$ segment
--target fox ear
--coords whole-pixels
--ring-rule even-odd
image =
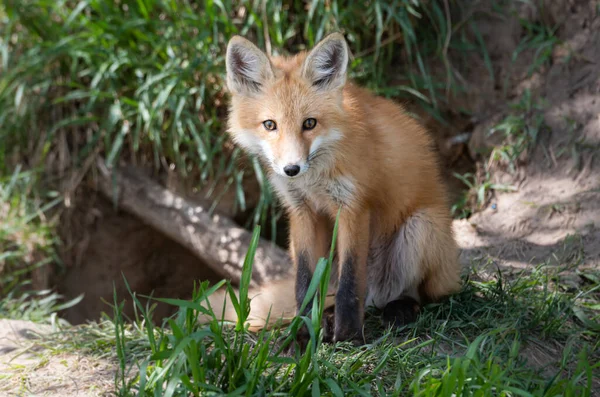
[[[341,33],[332,33],[326,37],[311,50],[305,60],[302,67],[302,75],[307,79],[313,83],[311,84],[319,89],[330,90],[337,89],[343,87],[346,81],[347,68],[349,57],[349,51],[347,43],[345,39]]]
[[[236,35],[231,38],[227,46],[226,59],[227,85],[230,91],[237,94],[251,94],[260,91],[262,85],[269,79],[273,77],[273,72],[270,61],[262,51],[247,39]]]

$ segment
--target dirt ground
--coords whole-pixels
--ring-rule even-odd
[[[62,396],[66,397],[109,396],[114,389],[115,363],[107,360],[78,354],[53,352],[52,347],[42,338],[56,331],[51,326],[16,320],[0,320],[0,396]]]
[[[62,253],[62,258],[66,268],[65,275],[57,275],[59,292],[70,299],[84,293],[84,298],[81,303],[64,311],[64,318],[74,325],[100,318],[102,311],[112,317],[112,308],[108,305],[113,303],[113,281],[119,300],[126,300],[124,311],[127,316],[134,316],[132,301],[124,281],[125,278],[131,289],[140,295],[149,295],[153,292],[155,297],[167,297],[190,298],[195,280],[221,281],[219,277],[199,259],[184,248],[129,214],[114,210],[110,202],[95,193],[82,194],[86,203],[76,203],[74,212],[69,213],[69,220],[65,219],[62,228],[62,240],[72,242]],[[171,313],[171,306],[159,304],[155,312],[155,318],[162,319]]]
[[[556,34],[560,41],[553,51],[550,65],[529,76],[524,71],[531,63],[526,52],[513,67],[514,85],[508,96],[509,101],[518,102],[523,97],[526,88],[545,101],[542,112],[545,126],[541,130],[534,148],[514,174],[500,168],[494,168],[493,181],[515,187],[516,192],[497,192],[487,207],[466,220],[455,222],[456,235],[462,249],[465,265],[475,258],[487,255],[495,259],[502,266],[519,267],[551,261],[558,263],[568,255],[580,254],[582,266],[598,266],[600,262],[600,53],[600,19],[595,1],[557,1],[546,9],[545,15],[534,9],[526,8],[519,13],[532,21],[544,17],[560,24]],[[490,32],[486,42],[491,42],[491,58],[500,60],[496,63],[499,70],[508,69],[504,60],[515,48],[519,31],[507,23],[505,35],[499,35],[493,21],[479,21]],[[500,109],[475,126],[470,144],[470,149],[487,145],[485,134],[491,125],[506,114],[507,108],[498,97],[484,95],[477,98],[492,98],[490,108]]]

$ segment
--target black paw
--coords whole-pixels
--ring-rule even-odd
[[[293,356],[296,349],[302,354],[305,352],[307,347],[310,342],[310,334],[304,322],[299,328],[296,333],[295,343],[290,344],[286,352],[288,354]],[[332,343],[334,336],[335,312],[334,307],[331,307],[324,310],[321,323],[321,326],[323,330],[323,343]]]
[[[351,342],[355,346],[359,346],[364,344],[364,339],[362,333],[362,329],[356,327],[348,326],[348,324],[338,324],[334,332],[333,342]]]
[[[384,325],[389,326],[400,327],[415,322],[420,311],[420,304],[415,299],[405,296],[388,303],[383,310],[382,318]]]
[[[331,343],[333,342],[335,322],[335,310],[333,306],[329,308],[324,310],[322,319],[323,337],[323,343]]]
[[[298,350],[300,354],[303,354],[306,350],[307,347],[310,342],[310,334],[305,324],[302,324],[300,328],[297,330],[295,344],[292,344],[293,351]]]

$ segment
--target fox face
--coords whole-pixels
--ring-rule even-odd
[[[228,88],[232,95],[228,123],[228,131],[236,143],[245,150],[261,157],[274,173],[286,178],[297,178],[316,169],[327,168],[335,146],[343,136],[344,115],[342,103],[349,54],[346,42],[341,34],[332,34],[319,43],[310,53],[302,53],[290,58],[269,58],[251,42],[239,36],[233,36],[228,45],[226,59]]]

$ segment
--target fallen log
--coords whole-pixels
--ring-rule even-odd
[[[235,284],[239,285],[244,260],[252,237],[250,233],[229,218],[215,213],[209,215],[207,207],[190,202],[166,189],[148,177],[132,168],[109,169],[102,158],[97,163],[100,174],[95,188],[110,200],[116,200],[118,206],[187,248],[213,270]],[[251,286],[256,287],[271,281],[289,277],[291,266],[291,261],[287,252],[271,242],[261,239],[254,258]]]

